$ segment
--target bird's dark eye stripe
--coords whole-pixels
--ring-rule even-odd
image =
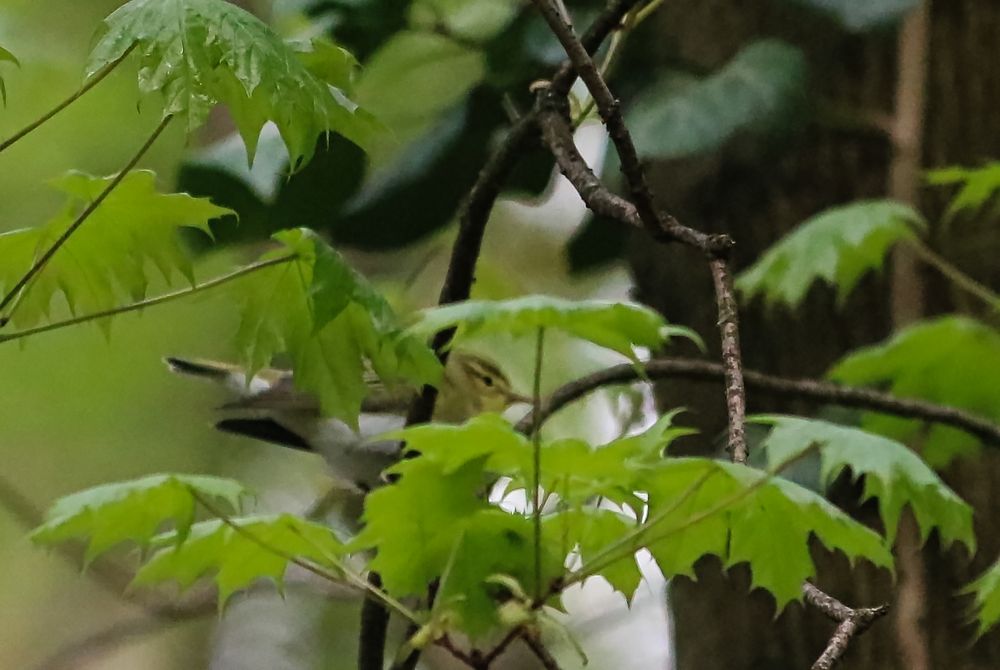
[[[497,379],[503,379],[504,375],[499,369],[492,365],[483,361],[476,360],[472,360],[467,362],[468,371],[483,378],[492,380]]]

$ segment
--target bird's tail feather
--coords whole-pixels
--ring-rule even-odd
[[[170,370],[175,373],[209,378],[219,380],[226,380],[236,371],[233,366],[212,361],[197,359],[188,359],[177,357],[167,357],[163,359]]]

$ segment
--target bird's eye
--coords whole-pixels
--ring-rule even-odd
[[[490,376],[483,376],[482,381],[486,387],[491,387],[494,385],[494,381],[492,377]]]

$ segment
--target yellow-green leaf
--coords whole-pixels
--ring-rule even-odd
[[[157,538],[156,543],[167,545],[152,555],[136,574],[133,585],[146,585],[175,580],[182,588],[187,588],[200,578],[210,574],[218,588],[219,609],[223,608],[232,594],[250,587],[259,580],[270,580],[282,591],[286,569],[293,560],[306,560],[337,573],[343,545],[328,527],[287,514],[236,518],[227,520],[214,519],[194,524],[184,539],[171,534]]]
[[[178,235],[178,228],[190,227],[209,232],[208,221],[219,217],[233,214],[232,210],[214,205],[207,198],[196,198],[184,193],[165,194],[156,191],[156,175],[148,170],[130,172],[58,251],[22,293],[12,320],[20,327],[28,327],[48,318],[54,295],[62,295],[73,312],[91,313],[117,307],[124,299],[137,300],[145,296],[152,266],[169,282],[178,271],[190,281],[194,281],[192,265]],[[66,231],[76,218],[110,182],[113,177],[96,177],[79,172],[71,172],[55,182],[55,186],[66,194],[67,201],[62,210],[43,226],[0,234],[0,294],[9,289],[27,272],[38,256]]]
[[[229,479],[207,476],[175,474],[161,474],[130,481],[107,484],[84,490],[59,499],[47,512],[44,523],[31,534],[34,542],[42,544],[53,544],[73,539],[88,540],[85,557],[86,563],[122,542],[131,541],[143,547],[148,546],[158,532],[168,523],[175,525],[178,542],[186,536],[194,519],[198,495],[224,503],[229,510],[237,510],[246,490],[240,483]]]

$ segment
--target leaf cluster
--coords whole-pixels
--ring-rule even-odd
[[[660,315],[651,309],[638,305],[592,301],[573,301],[549,296],[534,295],[503,301],[468,301],[424,310],[410,328],[412,332],[427,336],[442,330],[457,328],[454,341],[482,335],[499,333],[513,337],[536,334],[540,329],[552,328],[622,354],[638,362],[635,346],[657,349],[673,336],[685,336],[704,348],[700,337],[690,329],[675,325],[668,325]]]
[[[323,46],[311,49],[301,59],[296,50],[283,42],[268,26],[248,12],[231,3],[218,0],[131,0],[106,18],[104,31],[91,52],[86,70],[90,77],[136,49],[140,58],[139,89],[142,94],[158,93],[164,97],[164,115],[181,116],[190,132],[202,125],[213,105],[225,103],[238,128],[252,162],[261,128],[267,120],[275,123],[287,147],[293,169],[309,161],[313,153],[317,136],[334,131],[362,146],[369,146],[381,128],[371,115],[351,101],[340,87],[349,84],[355,61],[347,51]]]
[[[368,389],[366,381],[366,361],[382,380],[389,384],[408,383],[414,385],[439,382],[441,374],[440,364],[423,339],[402,331],[388,302],[334,250],[308,229],[294,229],[274,235],[281,247],[266,254],[261,260],[289,257],[290,261],[257,273],[243,282],[240,287],[244,307],[235,342],[251,374],[268,365],[277,354],[288,354],[295,372],[294,384],[318,398],[322,412],[356,426],[362,403]]]

